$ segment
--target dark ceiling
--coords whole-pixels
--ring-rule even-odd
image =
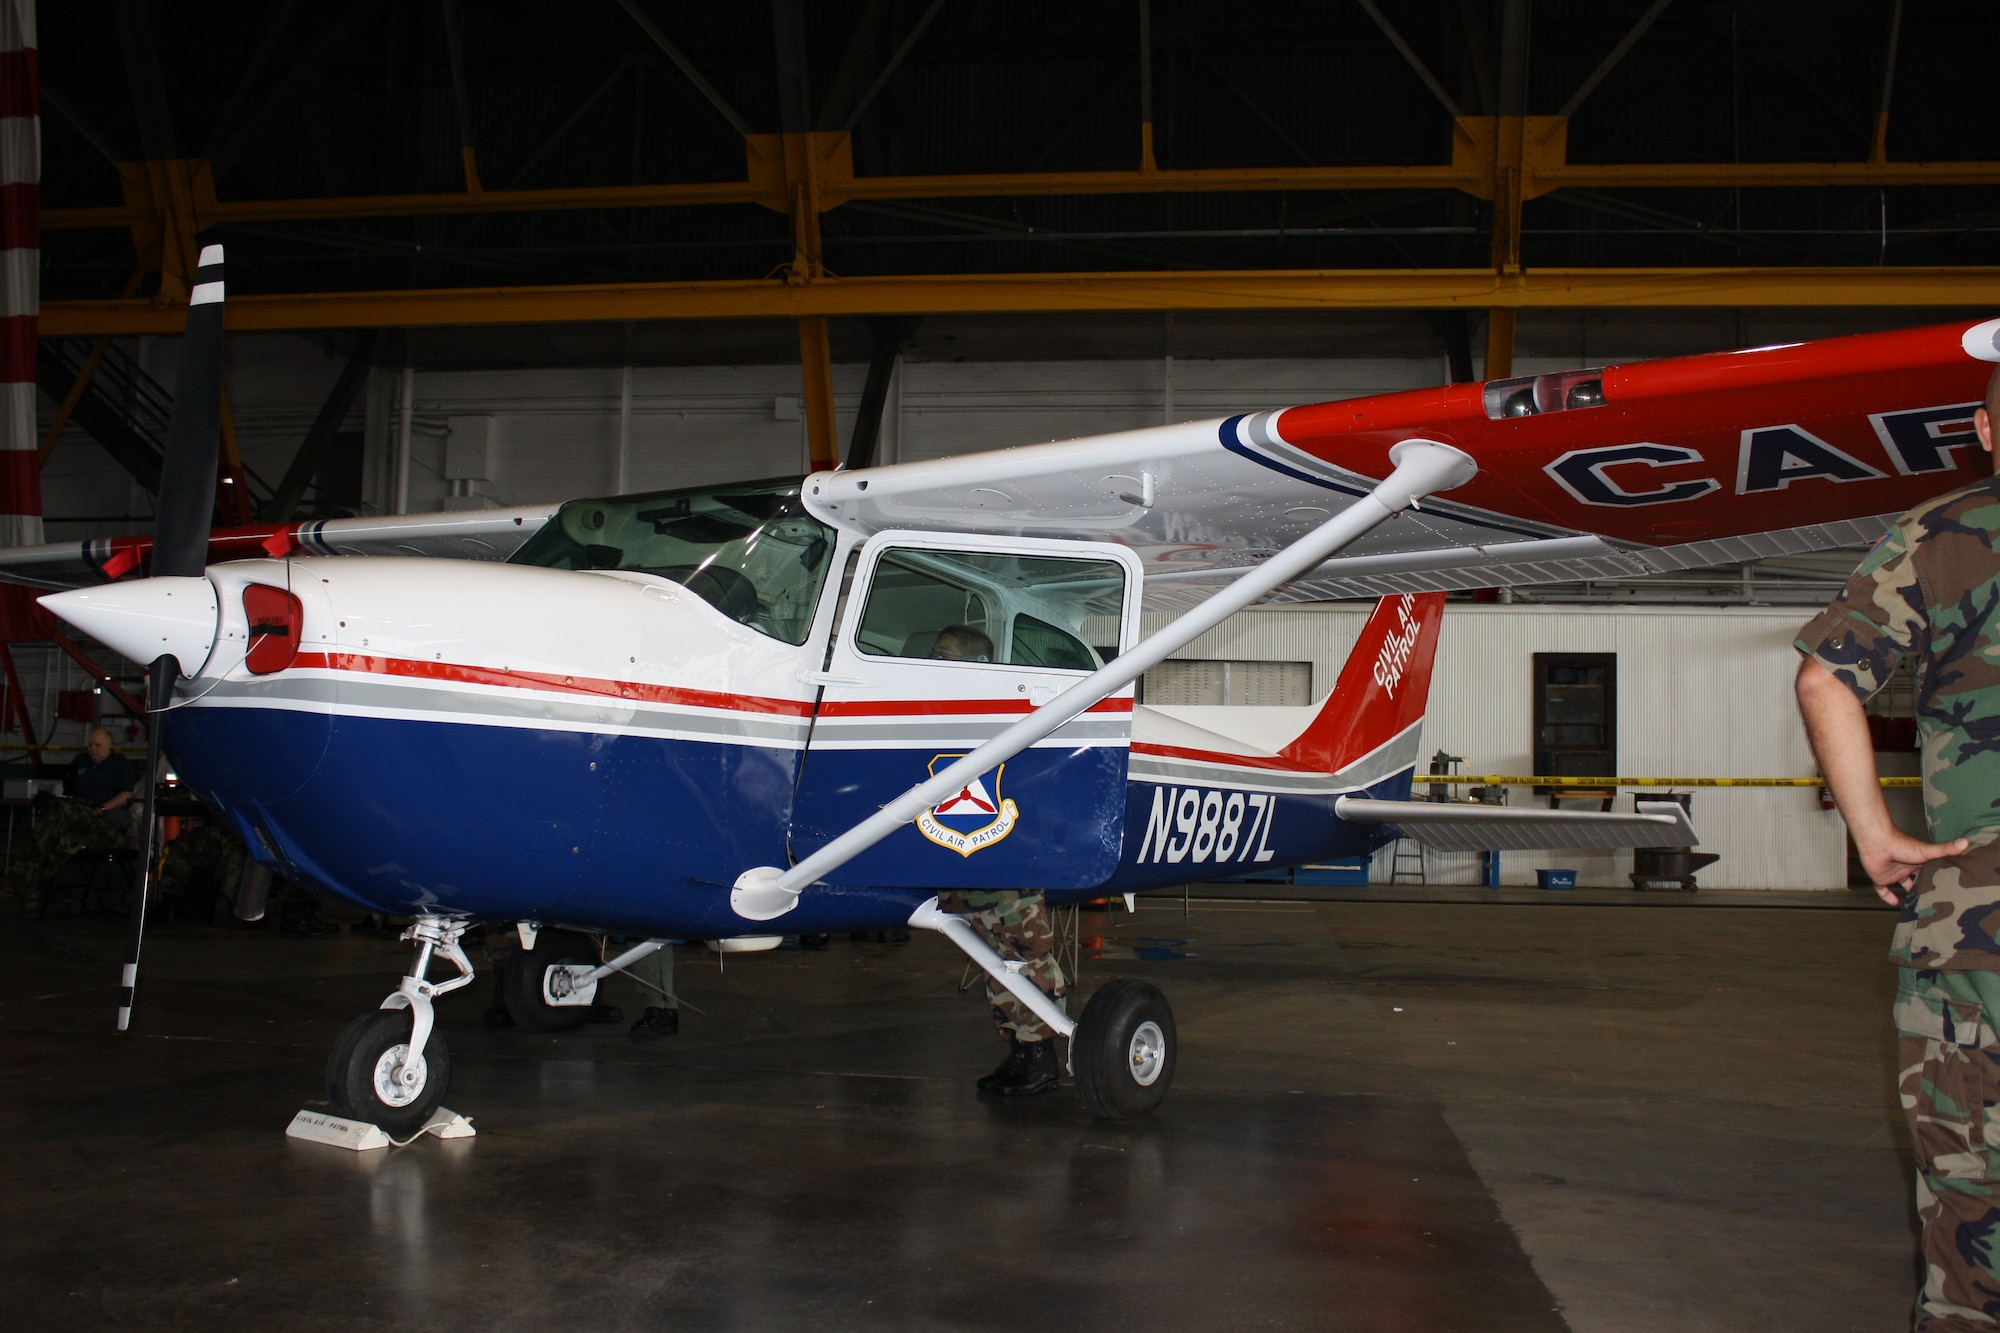
[[[49,90],[119,156],[210,156],[223,198],[459,190],[463,186],[444,9],[437,3],[214,3],[150,12],[166,116],[140,114],[123,51],[140,4],[71,0],[41,7],[42,70]],[[1485,204],[1449,193],[1133,196],[846,205],[827,217],[829,267],[851,273],[1098,268],[1430,266],[1484,262]],[[1883,0],[1677,0],[1577,112],[1570,131],[1571,161],[1827,161],[1865,158],[1881,93],[1890,4]],[[1440,162],[1450,156],[1450,117],[1358,4],[1157,2],[1152,13],[1156,147],[1162,167]],[[860,174],[1130,168],[1139,157],[1139,4],[948,0],[855,128]],[[488,188],[738,179],[744,171],[739,137],[613,0],[465,4],[460,19],[471,138]],[[233,278],[251,290],[762,275],[789,256],[785,219],[755,206],[231,227]],[[1964,188],[1637,191],[1530,201],[1525,259],[1534,264],[1992,262],[2000,250],[2000,195]],[[1930,0],[1904,14],[1887,148],[1895,160],[2000,157],[1990,66],[2000,43],[2000,8],[1986,0]],[[783,127],[772,6],[650,2],[646,11],[755,131]],[[842,66],[879,67],[928,6],[919,0],[804,4],[807,94],[815,123],[837,125],[859,91]],[[1527,111],[1555,112],[1649,6],[1639,0],[1542,0],[1532,12]],[[1491,106],[1494,6],[1479,0],[1382,0],[1382,9],[1469,114]],[[46,207],[118,202],[116,175],[67,114],[49,108],[44,120]],[[131,268],[115,233],[51,235],[49,295],[115,293]]]
[[[741,136],[616,0],[308,3],[256,0],[172,6],[137,0],[69,0],[41,5],[45,208],[119,203],[113,158],[209,157],[222,199],[463,190],[451,33],[461,33],[466,132],[487,189],[734,180],[745,174]],[[1035,197],[849,203],[824,215],[826,267],[843,275],[1099,270],[1482,267],[1490,260],[1489,205],[1451,190]],[[1893,0],[1675,0],[1571,117],[1571,162],[1861,161],[1867,157],[1882,96]],[[1451,116],[1356,0],[1153,1],[1150,14],[1155,145],[1161,168],[1438,163],[1450,160]],[[946,0],[853,126],[858,174],[1132,169],[1140,159],[1141,3]],[[752,205],[224,225],[235,293],[766,277],[792,256],[787,218]],[[1564,190],[1527,203],[1522,257],[1529,266],[2000,263],[2000,188],[1964,187]],[[932,0],[853,0],[728,4],[632,0],[753,131],[840,127]],[[2000,6],[1989,0],[1926,0],[1902,14],[1887,147],[1890,160],[2000,159],[1991,70],[2000,42]],[[1379,0],[1379,8],[1466,114],[1492,113],[1503,75],[1495,50],[1500,0]],[[1539,0],[1529,26],[1526,111],[1557,112],[1654,0]],[[134,252],[122,231],[53,229],[44,236],[46,298],[116,295],[132,274]],[[787,12],[801,16],[802,41],[778,41]]]

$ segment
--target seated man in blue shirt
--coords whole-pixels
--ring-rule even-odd
[[[74,757],[65,779],[65,788],[70,797],[91,802],[108,821],[121,831],[130,827],[131,815],[129,807],[138,777],[135,767],[125,756],[114,751],[109,731],[99,726],[90,732],[85,752]]]

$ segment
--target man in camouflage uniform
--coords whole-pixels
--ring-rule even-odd
[[[1900,969],[1894,1017],[1898,1035],[1899,1091],[1915,1151],[1924,1276],[1913,1325],[1924,1333],[2000,1327],[2000,744],[2000,480],[1991,478],[1930,501],[1906,514],[1861,564],[1840,597],[1801,631],[1798,697],[1815,753],[1877,893],[1901,908],[1889,957]],[[1899,654],[1909,654],[1916,673],[1924,801],[1930,844],[1895,829],[1883,800],[1862,704],[1887,682]],[[1974,425],[1989,454],[2000,406],[2000,371],[1996,371]]]
[[[223,923],[236,902],[238,888],[248,861],[247,848],[237,835],[214,819],[205,819],[184,830],[167,844],[159,876],[162,899],[177,902],[179,910],[194,919]]]
[[[46,898],[59,871],[79,852],[95,849],[121,849],[130,847],[130,837],[106,821],[95,802],[43,794],[32,805],[33,819],[32,850],[26,860],[22,894],[23,916],[32,920],[43,915]]]
[[[964,916],[970,925],[1002,958],[1022,962],[1021,973],[1061,1006],[1066,993],[1065,979],[1055,957],[1055,935],[1044,897],[1040,892],[994,891],[955,891],[940,895],[941,910]],[[1057,1087],[1061,1077],[1053,1030],[988,975],[985,992],[997,1027],[1010,1043],[1009,1055],[994,1072],[978,1081],[979,1090],[1003,1096],[1033,1095]]]

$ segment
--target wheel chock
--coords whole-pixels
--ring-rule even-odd
[[[347,1120],[327,1113],[300,1110],[287,1128],[285,1136],[359,1152],[388,1147],[391,1142],[387,1135],[376,1125]]]
[[[428,1133],[445,1140],[475,1137],[476,1133],[470,1119],[441,1106],[429,1118],[420,1133]]]
[[[395,1146],[394,1141],[377,1125],[349,1120],[323,1112],[300,1110],[285,1131],[287,1137],[322,1144],[356,1152],[363,1152]],[[475,1138],[476,1132],[469,1119],[441,1106],[429,1118],[417,1135],[430,1134],[441,1139]]]

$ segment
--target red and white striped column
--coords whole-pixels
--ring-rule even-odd
[[[35,0],[0,0],[0,546],[40,544],[43,538],[36,416],[36,354],[39,301],[39,105]]]

